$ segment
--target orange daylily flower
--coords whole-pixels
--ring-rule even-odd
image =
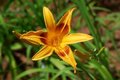
[[[19,38],[24,41],[31,44],[38,45],[44,45],[43,48],[38,51],[32,58],[32,60],[40,60],[51,55],[52,55],[53,51],[55,51],[55,52],[61,59],[69,64],[74,68],[74,72],[76,72],[76,66],[77,64],[74,58],[73,53],[71,49],[68,45],[69,44],[71,44],[81,42],[87,41],[93,39],[93,37],[89,35],[81,33],[75,33],[69,34],[70,30],[70,25],[71,21],[72,13],[73,12],[75,8],[73,8],[66,12],[62,18],[61,18],[57,24],[56,23],[53,16],[51,12],[47,7],[43,7],[43,11],[44,19],[47,30],[47,32],[41,31],[43,30],[34,31],[30,31],[26,33],[22,34],[18,33],[14,31],[13,33]]]

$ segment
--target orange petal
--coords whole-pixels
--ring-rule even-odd
[[[55,28],[56,24],[55,26],[55,21],[53,16],[51,12],[47,7],[43,7],[43,12],[45,24],[48,30],[48,32],[52,32]]]
[[[53,49],[52,48],[48,46],[45,46],[35,54],[32,58],[32,60],[40,60],[51,55],[53,51]]]
[[[64,61],[71,65],[73,68],[74,66],[74,72],[76,72],[76,66],[77,64],[74,58],[73,53],[70,47],[68,46],[63,47],[65,48],[57,47],[59,48],[55,48],[55,51],[60,58]]]
[[[63,36],[67,34],[70,30],[70,25],[71,21],[72,13],[73,12],[75,8],[70,9],[68,12],[67,11],[64,15],[57,24],[56,31],[58,33],[62,35]]]
[[[44,33],[40,30],[37,31],[30,31],[21,35],[20,38],[21,40],[29,44],[39,45],[44,43],[41,42],[41,38],[44,38],[40,36],[40,34]]]
[[[87,41],[93,39],[93,37],[87,34],[81,33],[71,33],[73,34],[69,34],[65,36],[64,37],[62,41],[63,44],[74,44],[75,43]]]

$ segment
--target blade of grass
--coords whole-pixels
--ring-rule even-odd
[[[82,70],[79,71],[83,70],[82,71],[84,72],[89,76],[91,80],[96,80],[96,79],[91,73],[86,66],[79,61],[79,59],[76,59],[77,63],[78,63],[77,68]]]
[[[31,45],[28,45],[26,52],[27,60],[31,59],[30,58],[31,51],[32,47]]]
[[[4,72],[3,71],[2,64],[2,46],[3,46],[1,42],[0,43],[0,73]]]
[[[43,69],[39,68],[32,68],[34,69],[30,69],[23,72],[17,75],[15,80],[19,80],[19,79],[23,78],[23,77],[33,73],[42,72],[47,72],[56,73],[57,71],[58,70],[47,68],[41,68]]]
[[[69,71],[73,69],[71,68],[65,68],[59,71],[58,72],[57,74],[53,76],[51,80],[57,80],[55,79],[61,75],[65,75],[64,73],[65,71]],[[75,77],[76,76],[73,75],[69,76],[70,78],[75,79]],[[66,75],[66,76],[67,76],[68,75]]]
[[[4,11],[6,11],[10,8],[9,7],[14,0],[8,0],[8,1],[5,7],[4,6]]]
[[[100,74],[103,79],[106,80],[113,80],[112,76],[111,75],[105,66],[99,63],[95,60],[91,60],[89,63],[89,67],[92,68],[96,69]]]
[[[60,70],[64,69],[66,67],[59,59],[51,58],[50,59],[51,63],[52,63]],[[71,71],[65,71],[65,73],[75,76],[74,75]]]
[[[88,41],[84,42],[84,43],[87,47],[89,50],[94,51],[96,49],[95,45]]]
[[[99,49],[101,45],[97,42],[100,41],[98,39],[97,32],[96,34],[95,26],[93,24],[92,19],[91,21],[90,16],[86,5],[84,0],[72,0],[72,2],[76,4],[80,11],[83,18],[84,18],[88,25],[88,27],[90,31],[90,32],[94,38],[94,41],[97,48]]]
[[[17,80],[15,79],[16,75],[16,69],[17,65],[16,67],[16,62],[12,54],[11,49],[10,51],[7,47],[6,54],[7,52],[6,56],[7,56],[9,60],[9,66],[10,64],[9,68],[11,69],[12,76],[12,80]]]
[[[90,53],[86,50],[81,46],[79,45],[81,44],[73,44],[72,46],[79,51],[83,53]]]

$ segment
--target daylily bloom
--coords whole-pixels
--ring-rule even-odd
[[[70,24],[71,22],[72,12],[73,12],[75,8],[73,8],[66,12],[62,18],[61,18],[57,24],[56,23],[52,14],[48,8],[47,7],[43,7],[43,11],[44,19],[47,30],[47,32],[43,31],[44,30],[30,31],[29,32],[22,34],[18,33],[14,31],[13,32],[17,37],[26,42],[31,44],[38,45],[43,45],[43,48],[38,51],[32,58],[32,60],[40,60],[49,56],[52,55],[53,51],[55,51],[55,52],[61,59],[69,64],[74,68],[74,72],[76,72],[76,66],[77,64],[74,58],[73,53],[71,49],[68,45],[69,44],[73,44],[75,43],[87,41],[93,39],[93,37],[89,35],[82,33],[75,33],[69,34],[71,26],[70,28]]]

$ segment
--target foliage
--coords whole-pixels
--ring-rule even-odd
[[[114,36],[116,30],[120,29],[120,13],[118,12],[113,12],[110,10],[106,8],[95,5],[95,1],[91,0],[9,0],[4,4],[0,6],[0,79],[3,80],[10,75],[12,80],[119,80],[113,74],[111,64],[113,65],[111,62],[111,50],[106,45],[110,40],[112,45],[112,46],[118,57],[117,58],[119,61],[119,50],[116,44],[117,42],[115,39],[115,34]],[[31,59],[31,58],[37,50],[38,51],[41,46],[32,46],[22,42],[13,35],[12,32],[14,30],[18,32],[22,33],[33,30],[44,29],[45,27],[42,10],[44,5],[50,8],[56,17],[54,18],[58,21],[60,18],[65,12],[73,7],[77,7],[73,15],[72,22],[72,32],[77,32],[82,30],[80,29],[84,29],[83,32],[91,34],[94,38],[94,40],[92,41],[70,45],[74,51],[76,60],[77,60],[77,72],[75,75],[73,72],[73,68],[69,65],[57,58],[55,54],[50,57],[40,61],[34,62]],[[97,14],[100,12],[106,12],[107,16],[102,17]],[[103,32],[101,34],[101,28]],[[108,23],[105,22],[108,21]]]

